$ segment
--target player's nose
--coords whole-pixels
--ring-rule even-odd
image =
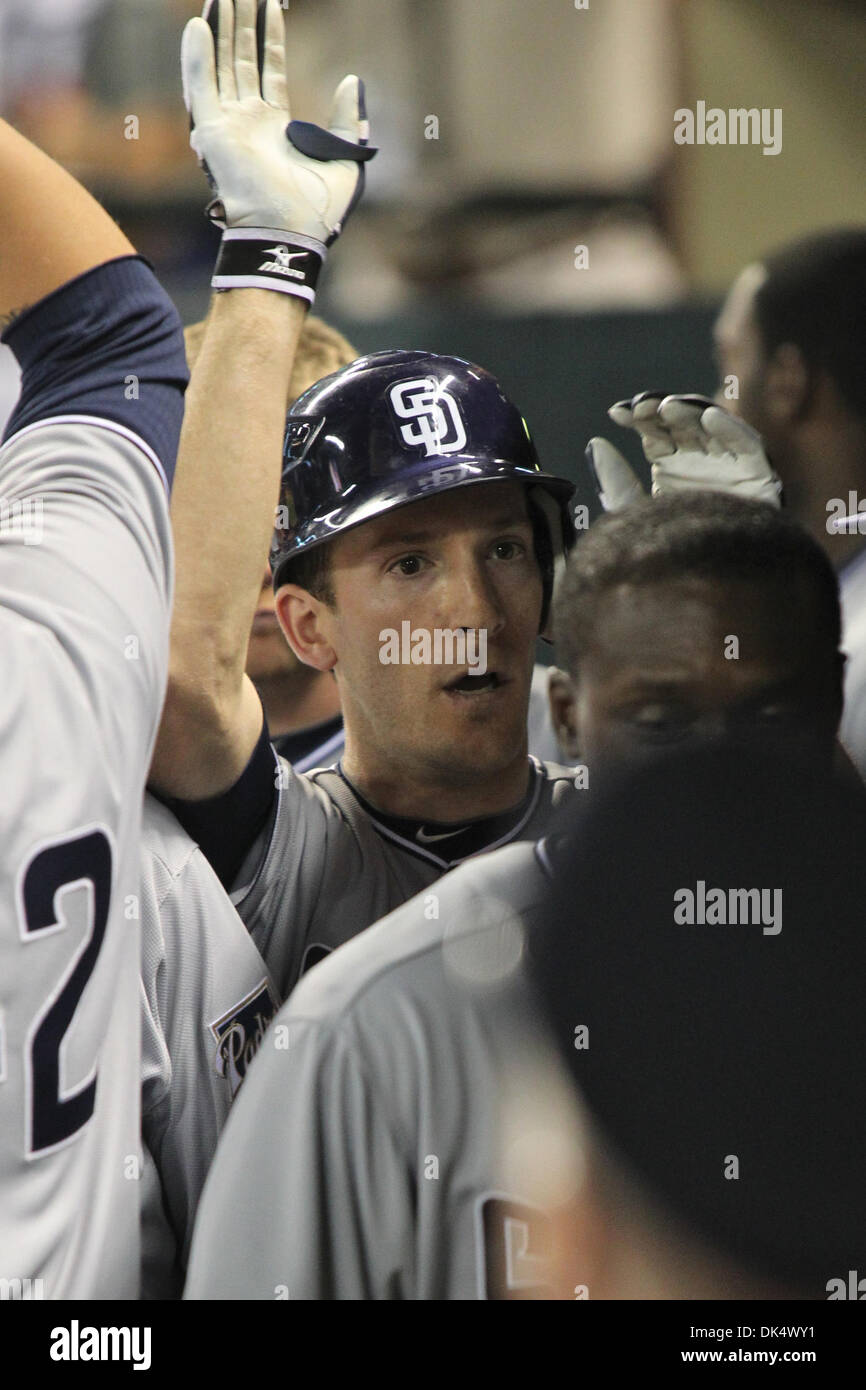
[[[466,557],[451,566],[446,584],[445,614],[446,620],[442,625],[452,628],[486,630],[489,636],[495,635],[504,626],[505,618],[504,608],[488,567],[482,558]]]

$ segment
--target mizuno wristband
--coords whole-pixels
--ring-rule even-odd
[[[320,242],[298,233],[287,233],[264,228],[240,228],[224,230],[211,285],[216,291],[250,287],[273,290],[301,297],[313,305],[318,277],[326,256],[326,247]]]

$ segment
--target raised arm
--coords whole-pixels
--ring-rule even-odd
[[[257,57],[255,0],[219,0],[186,27],[182,52],[185,99],[193,121],[192,144],[206,168],[217,197],[210,207],[225,230],[212,284],[217,292],[189,389],[172,510],[177,569],[168,694],[150,780],[159,794],[190,800],[213,797],[234,785],[247,763],[263,727],[260,701],[244,670],[247,642],[274,520],[282,456],[286,388],[305,313],[313,301],[318,270],[363,187],[363,163],[374,151],[367,147],[362,85],[349,76],[337,88],[329,131],[289,119],[284,50],[284,12],[277,0],[266,0]]]
[[[63,169],[11,127],[0,120],[0,329],[4,328],[26,308],[32,306],[65,283],[108,260],[135,253],[131,244],[97,201]]]

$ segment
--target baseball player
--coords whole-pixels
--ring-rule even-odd
[[[549,870],[543,847],[516,843],[466,862],[341,948],[303,979],[276,1018],[226,1128],[199,1209],[185,1294],[189,1298],[475,1299],[543,1289],[546,1221],[524,1189],[502,1178],[499,1116],[502,1101],[518,1112],[517,1150],[547,1123],[515,1072],[544,1075],[549,1069],[522,974],[522,956],[549,907]],[[838,601],[834,575],[820,547],[774,509],[729,497],[688,497],[637,506],[593,526],[572,555],[557,599],[556,640],[575,682],[570,727],[596,786],[619,767],[656,759],[665,746],[763,749],[774,743],[802,779],[829,766],[841,706]],[[740,659],[726,659],[724,634],[742,634]]]
[[[22,372],[21,393],[0,449],[0,621],[4,662],[0,715],[4,787],[0,820],[0,1282],[4,1297],[131,1298],[138,1293],[139,933],[135,912],[142,796],[166,680],[171,564],[167,493],[173,472],[187,375],[179,320],[152,273],[108,216],[74,180],[5,124],[0,127],[0,322]]]
[[[185,31],[182,58],[185,98],[194,118],[193,142],[218,188],[219,200],[210,210],[225,228],[215,282],[220,291],[198,349],[205,367],[221,334],[247,339],[269,315],[273,338],[262,342],[262,384],[274,388],[274,418],[281,433],[294,353],[329,234],[314,218],[314,207],[331,219],[340,215],[337,202],[321,203],[319,169],[328,169],[327,185],[346,215],[361,186],[363,100],[357,78],[340,85],[331,132],[302,124],[291,127],[291,138],[315,153],[307,156],[287,140],[283,16],[274,0],[263,10],[257,39],[255,3],[206,6],[207,22],[196,20]],[[142,1082],[144,1177],[141,1187],[144,1237],[144,1293],[149,1298],[177,1294],[200,1189],[222,1124],[278,1000],[267,969],[209,864],[166,808],[146,798],[139,902],[143,928],[142,983],[144,1048]],[[310,326],[295,364],[311,381],[310,363],[346,355],[344,341]],[[196,447],[196,412],[185,421],[181,451]],[[352,160],[333,158],[349,149],[347,121],[358,139],[351,147]],[[201,400],[204,390],[197,371],[192,396]],[[296,223],[293,211],[299,203],[308,221]],[[179,593],[183,592],[190,575],[179,577]]]
[[[866,562],[858,497],[866,490],[866,426],[862,389],[863,324],[866,313],[866,230],[855,228],[825,230],[781,247],[740,273],[728,294],[713,331],[722,387],[715,404],[701,397],[645,392],[610,408],[613,421],[639,432],[652,472],[655,494],[686,486],[732,491],[780,506],[784,484],[784,506],[824,546],[839,572],[847,657],[842,742],[862,775],[866,777]],[[640,486],[623,458],[606,440],[592,440],[590,452],[606,509],[622,505],[636,496]]]
[[[143,817],[141,887],[143,1017],[142,1133],[145,1170],[140,1187],[142,1202],[142,1294],[147,1299],[179,1297],[199,1194],[230,1106],[279,1001],[268,970],[209,863],[169,810],[148,794]],[[299,700],[294,667],[301,667],[278,628],[254,619],[247,655],[247,670],[274,714],[275,742],[290,760],[321,766],[336,757],[343,744],[341,715],[331,722],[315,718],[338,699],[332,677],[322,673],[318,692],[308,687]],[[305,321],[287,392],[292,400],[328,369],[353,360],[356,354],[335,330],[315,318]],[[194,377],[205,324],[185,329],[187,359]],[[273,594],[269,571],[259,602],[264,615],[273,609]]]
[[[323,253],[356,198],[363,161],[370,153],[356,79],[338,89],[336,125],[329,136],[292,121],[274,112],[274,139],[247,143],[225,113],[230,65],[244,62],[243,46],[230,46],[233,22],[242,36],[247,5],[218,7],[217,82],[209,25],[191,20],[185,47],[185,85],[194,123],[193,142],[211,172],[229,224],[214,286],[220,290],[248,272],[255,228],[281,226],[295,275],[271,268],[271,232],[258,238],[256,276],[279,293],[262,293],[255,314],[233,311],[221,294],[214,303],[188,404],[173,517],[179,558],[170,684],[151,780],[233,891],[233,896],[283,995],[306,966],[469,855],[511,839],[539,834],[556,800],[575,789],[575,772],[540,765],[527,757],[526,725],[535,638],[546,621],[556,560],[572,540],[566,504],[574,486],[541,470],[523,419],[489,374],[465,362],[418,352],[375,354],[334,375],[296,403],[289,415],[279,538],[271,558],[280,621],[298,658],[315,669],[334,672],[345,722],[346,751],[339,770],[298,775],[272,754],[258,696],[243,671],[246,642],[260,587],[259,555],[271,530],[277,481],[272,464],[284,432],[285,361],[274,362],[273,344],[297,336]],[[382,663],[380,631],[413,629],[489,636],[486,669],[472,676],[467,658],[448,664]],[[251,169],[268,192],[267,210],[252,205],[248,189]]]
[[[553,1296],[650,1300],[854,1298],[866,1227],[862,1174],[866,1153],[864,1122],[866,941],[862,928],[864,815],[862,793],[806,779],[800,765],[728,746],[688,751],[630,775],[597,798],[578,831],[547,842],[554,885],[528,958],[582,1112],[581,1181],[552,1195],[551,1133],[518,1155],[523,1187],[544,1208],[553,1195],[552,1231],[558,1251]],[[727,901],[724,916],[671,910],[701,883]],[[745,886],[763,885],[761,921],[736,910]]]

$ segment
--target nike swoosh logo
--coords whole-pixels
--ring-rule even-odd
[[[456,836],[462,833],[467,827],[461,827],[456,830],[449,832],[433,834],[428,834],[422,826],[416,833],[416,840],[422,844],[429,844]]]

